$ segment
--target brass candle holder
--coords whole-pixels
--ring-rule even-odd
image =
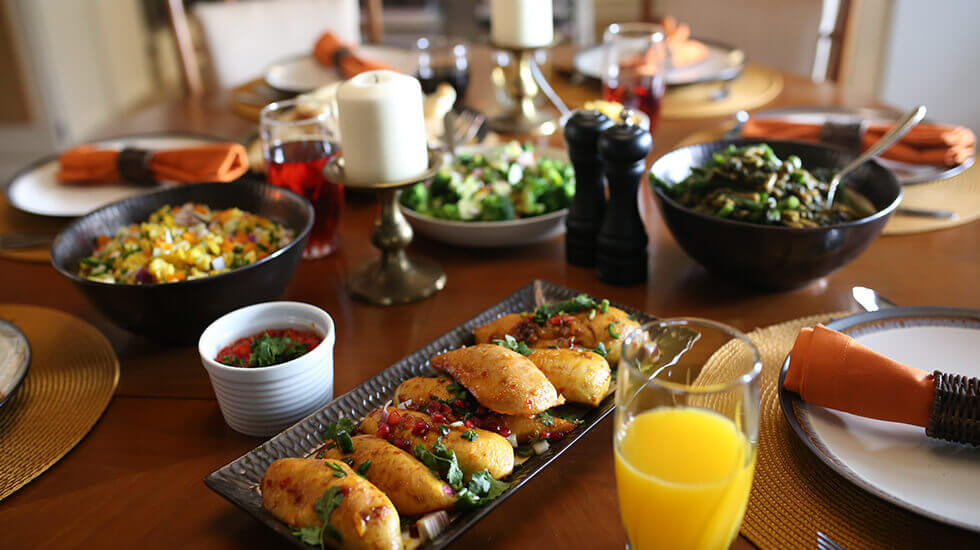
[[[514,134],[547,135],[554,133],[558,127],[557,118],[549,112],[540,109],[537,98],[542,97],[542,91],[534,76],[535,52],[541,49],[550,48],[555,43],[540,47],[526,47],[508,46],[491,43],[491,47],[509,53],[513,63],[511,67],[495,66],[491,74],[493,84],[510,98],[512,105],[509,110],[493,117],[489,121],[492,129],[496,132]]]
[[[441,168],[443,154],[429,150],[429,168],[422,174],[405,180],[367,184],[347,181],[344,171],[342,157],[335,158],[324,167],[324,174],[330,181],[349,187],[376,192],[381,208],[371,236],[371,243],[381,251],[381,256],[354,269],[347,279],[348,287],[354,296],[370,303],[383,306],[412,302],[433,295],[445,286],[446,276],[439,264],[429,259],[409,256],[404,249],[412,242],[413,230],[400,210],[398,200],[401,189],[431,179]]]

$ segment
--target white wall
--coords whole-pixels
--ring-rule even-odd
[[[901,107],[910,107],[919,103],[926,104],[929,118],[969,126],[975,131],[980,130],[980,43],[980,0],[893,0],[889,36],[881,63],[882,70],[879,92],[884,102]]]

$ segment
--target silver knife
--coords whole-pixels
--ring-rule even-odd
[[[5,234],[0,234],[0,250],[12,250],[47,246],[51,244],[56,236],[56,234],[50,233],[7,233]]]

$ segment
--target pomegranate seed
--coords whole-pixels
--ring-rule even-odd
[[[426,409],[430,414],[439,410],[440,403],[436,402],[438,401],[433,401],[435,400],[431,401],[427,404]]]
[[[409,440],[402,438],[396,438],[391,442],[398,447],[408,452],[411,448],[411,443]]]
[[[453,403],[457,408],[461,408],[462,409],[466,408],[466,402],[459,398],[456,398]]]
[[[412,434],[418,436],[425,435],[430,430],[430,426],[424,422],[418,422],[413,426],[412,430]]]
[[[553,432],[552,434],[551,432],[549,439],[552,441],[559,441],[564,438],[564,434],[559,432]]]
[[[510,429],[504,426],[499,426],[497,432],[498,433],[504,437],[508,437],[512,433]]]
[[[388,415],[387,424],[390,426],[396,426],[399,422],[402,416],[397,411],[391,410]]]
[[[391,428],[386,424],[382,424],[378,429],[376,433],[377,437],[384,439],[388,439],[391,433]]]
[[[539,438],[542,439],[550,439],[552,434],[551,433],[551,432],[544,431],[539,433]]]
[[[446,422],[446,418],[443,414],[439,413],[436,413],[432,414],[432,419],[435,423],[440,424],[445,424]]]
[[[444,414],[448,414],[452,412],[452,410],[450,406],[444,403],[440,403],[440,407],[439,408],[440,412]]]
[[[476,415],[479,416],[483,416],[487,414],[488,414],[489,410],[485,407],[481,405],[477,407],[476,411]]]
[[[475,417],[469,419],[473,422],[472,423],[470,427],[475,427],[479,428],[480,427],[482,423],[480,419]]]
[[[554,326],[560,325],[562,323],[562,319],[560,316],[556,315],[549,319],[549,323]]]

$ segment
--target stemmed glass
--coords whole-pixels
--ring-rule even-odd
[[[324,165],[339,153],[338,134],[335,124],[336,118],[330,105],[324,105],[309,111],[309,106],[294,99],[270,104],[263,108],[260,114],[260,130],[266,166],[266,175],[268,183],[291,190],[307,198],[312,203],[315,213],[315,218],[303,256],[306,260],[328,256],[335,248],[335,240],[344,200],[344,190],[342,186],[327,180],[323,172]]]
[[[617,23],[609,26],[604,33],[602,74],[603,100],[620,103],[627,108],[641,111],[649,117],[651,134],[655,131],[659,117],[660,106],[666,89],[666,74],[669,65],[668,52],[662,27],[658,25],[645,23]]]
[[[760,355],[750,340],[738,330],[704,319],[667,319],[644,325],[626,337],[618,368],[614,438],[615,468],[621,515],[632,550],[677,549],[726,549],[738,533],[747,503],[754,469],[758,436]]]

